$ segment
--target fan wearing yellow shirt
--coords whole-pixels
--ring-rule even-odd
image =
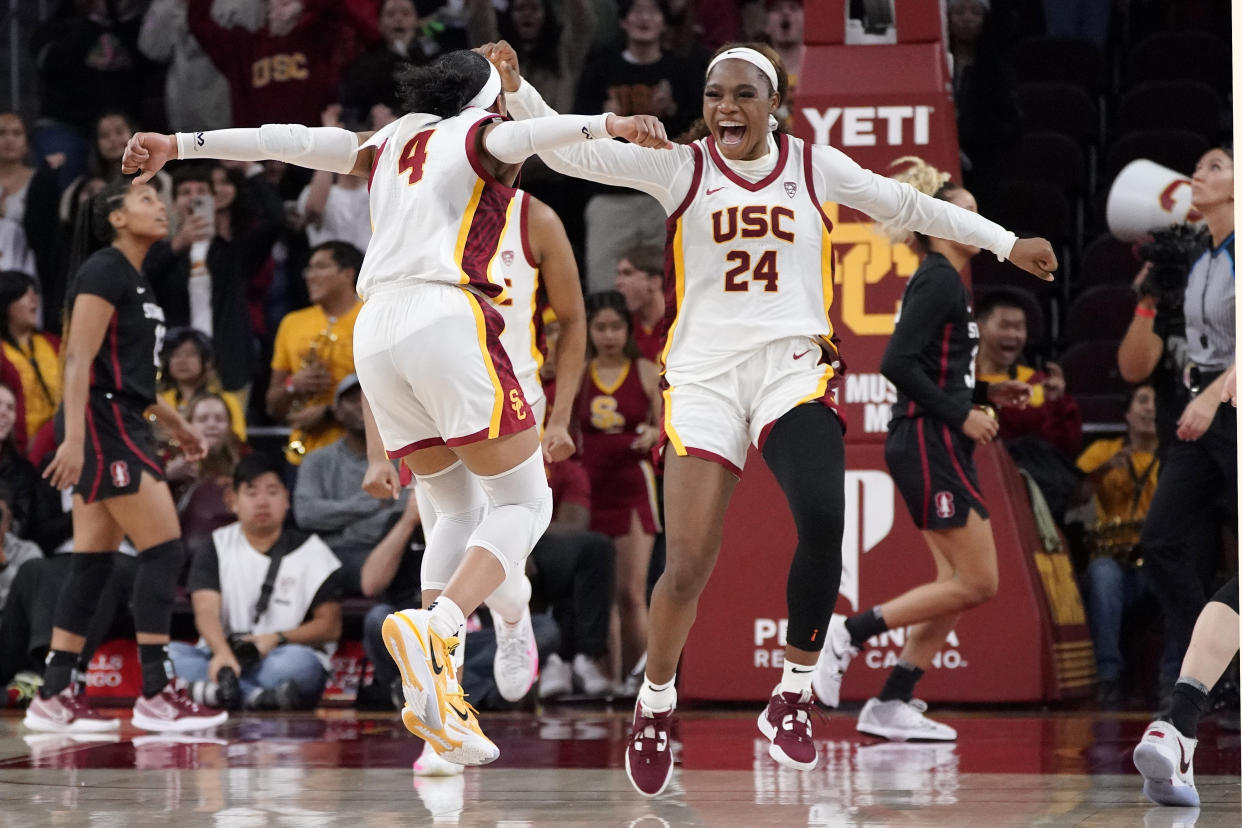
[[[165,337],[157,390],[160,397],[189,420],[191,405],[198,396],[206,394],[219,396],[228,410],[230,428],[242,443],[247,439],[244,398],[240,393],[224,391],[215,366],[214,349],[211,338],[190,326],[171,329]]]
[[[1127,436],[1094,441],[1078,458],[1077,467],[1087,475],[1084,484],[1088,494],[1093,494],[1096,502],[1096,527],[1089,535],[1093,555],[1087,571],[1088,618],[1097,662],[1097,701],[1108,706],[1118,706],[1122,699],[1121,680],[1125,665],[1120,646],[1123,615],[1148,592],[1141,573],[1138,545],[1142,525],[1156,488],[1159,469],[1155,390],[1150,384],[1134,387],[1126,415]],[[1161,679],[1176,679],[1178,667],[1176,648],[1166,646],[1160,667]]]
[[[25,407],[26,439],[33,439],[40,429],[51,420],[61,400],[63,387],[62,367],[59,355],[60,339],[38,329],[41,298],[34,278],[22,271],[0,271],[0,339],[4,357],[13,365],[21,380],[21,394]]]
[[[285,315],[277,331],[271,365],[272,373],[265,399],[268,415],[293,429],[285,454],[290,464],[299,465],[307,453],[336,441],[344,432],[332,417],[332,393],[341,379],[354,372],[353,343],[355,321],[362,304],[357,298],[356,284],[363,257],[362,252],[346,242],[330,241],[313,248],[304,276],[312,306]]]

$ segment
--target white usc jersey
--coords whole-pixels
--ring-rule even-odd
[[[498,255],[492,260],[490,276],[491,282],[505,286],[506,292],[495,302],[505,322],[500,339],[527,401],[532,407],[543,395],[539,374],[543,358],[538,346],[541,321],[539,310],[540,270],[533,257],[528,238],[529,226],[528,212],[531,196],[519,190],[513,201],[513,208],[498,246]]]
[[[670,271],[665,275],[669,332],[663,356],[667,381],[674,386],[717,376],[771,342],[796,335],[826,340],[833,335],[828,313],[833,298],[830,224],[813,189],[808,147],[799,139],[779,134],[779,158],[770,175],[752,183],[729,169],[710,140],[695,141],[695,172],[686,200],[668,218]]]
[[[515,190],[499,182],[485,170],[477,150],[477,131],[498,116],[481,109],[470,108],[447,120],[423,113],[409,113],[375,133],[364,145],[378,147],[369,182],[370,211],[374,230],[358,280],[357,292],[365,301],[379,286],[429,282],[470,285],[494,299],[503,293],[503,283],[492,282],[489,272],[512,207]]]

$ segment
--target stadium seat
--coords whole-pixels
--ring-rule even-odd
[[[1016,76],[1020,83],[1033,82],[1053,82],[1075,84],[1095,95],[1101,95],[1109,86],[1109,73],[1104,53],[1098,45],[1089,41],[1062,39],[1046,37],[1035,37],[1020,41],[1014,45],[1011,54]]]
[[[1117,362],[1118,341],[1097,340],[1073,344],[1063,353],[1058,361],[1065,375],[1067,391],[1076,399],[1085,423],[1121,423],[1127,406],[1128,385],[1121,376]]]
[[[1024,129],[1032,131],[1050,130],[1069,136],[1082,146],[1097,145],[1101,143],[1099,110],[1095,99],[1080,86],[1070,83],[1033,82],[1017,85],[1015,92],[1022,115]]]
[[[1103,234],[1091,241],[1084,250],[1077,273],[1074,286],[1076,290],[1085,290],[1096,285],[1129,285],[1142,265],[1135,252],[1133,243],[1121,241],[1108,234]]]
[[[1120,137],[1107,148],[1105,155],[1104,171],[1102,181],[1109,185],[1121,169],[1130,162],[1137,159],[1147,159],[1189,176],[1198,160],[1211,146],[1205,136],[1184,129],[1162,129],[1133,132]]]
[[[1096,285],[1084,291],[1072,301],[1068,308],[1064,336],[1066,343],[1074,343],[1101,340],[1119,340],[1124,336],[1133,315],[1136,297],[1133,291],[1125,284]]]
[[[1016,146],[1003,154],[1006,177],[1026,181],[1035,181],[1052,185],[1068,196],[1075,197],[1081,196],[1087,189],[1086,159],[1078,143],[1068,136],[1057,132],[1044,130],[1025,132]]]
[[[1084,222],[1084,198],[1088,188],[1088,164],[1080,146],[1068,136],[1049,131],[1026,132],[1015,147],[1004,154],[1002,163],[1007,177],[1024,181],[1031,181],[1053,186],[1071,200],[1072,212],[1072,235],[1075,250],[1080,249]]]
[[[1165,81],[1144,83],[1135,87],[1124,95],[1118,107],[1114,130],[1119,135],[1137,130],[1152,129],[1185,129],[1202,135],[1210,141],[1218,140],[1228,119],[1225,103],[1210,85],[1197,81]]]
[[[1127,87],[1154,80],[1191,80],[1207,83],[1223,96],[1232,93],[1232,63],[1231,46],[1227,31],[1223,37],[1203,32],[1187,31],[1169,31],[1150,35],[1135,45],[1128,55],[1125,81]]]
[[[1025,232],[1046,238],[1056,246],[1065,245],[1073,236],[1072,213],[1068,198],[1055,184],[1040,180],[1007,179],[978,197],[982,214],[1021,235]]]

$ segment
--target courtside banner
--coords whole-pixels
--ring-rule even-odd
[[[793,105],[795,134],[811,143],[832,145],[870,170],[887,175],[895,159],[914,154],[959,179],[958,146],[949,77],[942,48],[933,42],[881,46],[809,46]],[[883,442],[895,393],[878,369],[906,281],[919,265],[916,255],[903,244],[893,244],[865,214],[828,202],[824,209],[833,226],[831,234],[834,262],[832,320],[848,369],[838,394],[849,423],[847,441]]]
[[[976,702],[1015,702],[1057,698],[1063,695],[1053,658],[1054,632],[1059,641],[1083,641],[1087,630],[1071,620],[1063,630],[1055,625],[1035,556],[1044,551],[1025,501],[1024,484],[1002,446],[993,443],[976,454],[981,488],[989,507],[998,551],[999,591],[992,600],[964,614],[917,688],[919,697],[931,701]],[[757,452],[752,451],[725,521],[723,547],[711,580],[702,597],[679,673],[679,696],[687,700],[749,700],[765,698],[780,679],[786,626],[786,577],[796,543],[796,532],[777,483]],[[842,582],[835,612],[849,616],[935,578],[933,561],[886,469],[882,445],[863,443],[847,447]],[[878,693],[906,641],[907,631],[899,628],[874,638],[851,665],[842,686],[842,700],[862,701]]]

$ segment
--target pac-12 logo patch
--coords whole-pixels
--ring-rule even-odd
[[[514,260],[515,255],[512,250],[506,250],[501,253],[502,264],[506,267],[511,266]]]
[[[940,491],[935,494],[934,499],[937,516],[942,519],[948,519],[953,517],[955,513],[955,507],[953,494],[948,491]]]
[[[123,461],[117,461],[110,464],[110,475],[114,486],[118,488],[123,488],[129,485],[131,480],[127,462]]]
[[[790,181],[783,182],[784,189],[788,197],[791,198],[795,197],[798,187],[796,182]]]

